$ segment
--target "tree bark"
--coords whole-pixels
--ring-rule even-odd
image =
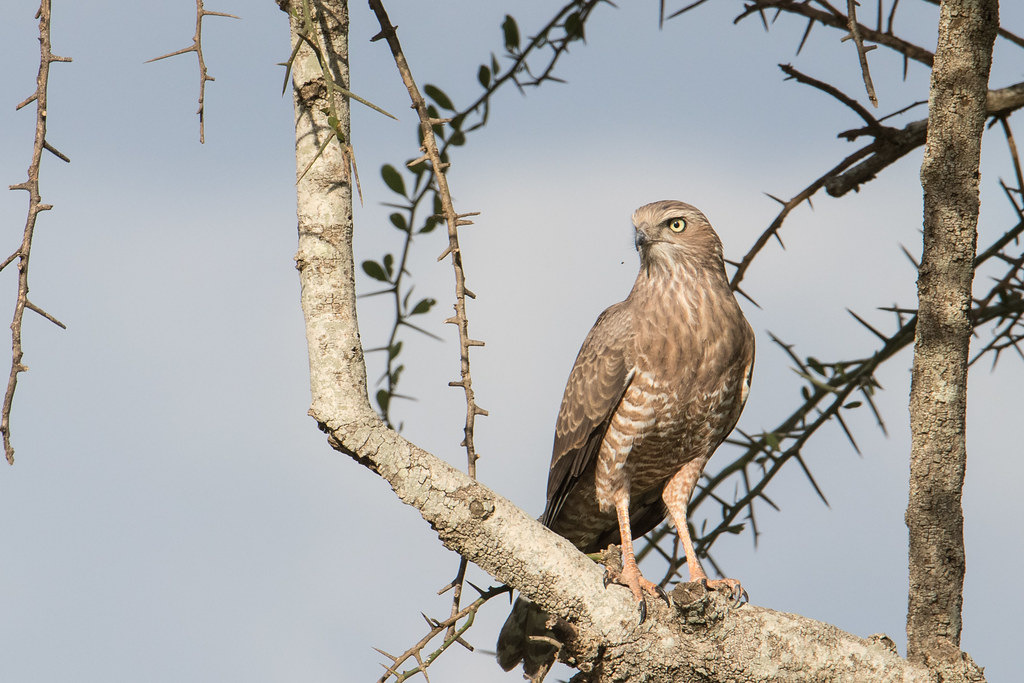
[[[918,282],[919,307],[910,402],[911,426],[910,490],[906,521],[909,531],[908,659],[932,667],[959,671],[969,679],[980,672],[960,650],[962,593],[965,564],[961,496],[966,464],[965,428],[967,364],[971,328],[969,319],[979,206],[979,170],[981,137],[986,114],[986,96],[993,44],[998,25],[998,0],[942,0],[940,12],[938,43],[931,80],[927,139],[921,177],[924,194],[924,247]]]

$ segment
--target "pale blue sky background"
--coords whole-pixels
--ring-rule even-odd
[[[42,197],[56,208],[40,217],[32,263],[32,299],[70,326],[66,332],[28,314],[25,359],[13,420],[17,465],[0,471],[0,677],[5,681],[371,681],[382,671],[372,646],[400,652],[423,634],[420,612],[446,614],[448,599],[433,595],[454,573],[458,560],[374,475],[329,448],[309,417],[305,349],[295,270],[294,164],[290,98],[279,96],[288,43],[286,20],[273,3],[221,0],[208,8],[242,15],[245,20],[209,19],[203,30],[208,68],[206,146],[197,144],[197,68],[191,55],[144,66],[144,60],[187,45],[193,32],[193,3],[92,1],[55,4],[53,50],[76,61],[52,67],[48,139],[74,162],[44,161]],[[483,212],[463,234],[474,337],[488,342],[472,356],[475,388],[490,416],[478,421],[479,477],[534,515],[541,511],[553,423],[566,375],[582,339],[600,310],[625,296],[636,271],[628,216],[640,204],[668,197],[694,202],[712,219],[731,257],[739,258],[777,212],[764,192],[789,197],[854,149],[834,134],[859,125],[857,117],[820,93],[781,78],[780,61],[841,86],[864,101],[853,47],[819,26],[800,57],[794,55],[804,22],[784,17],[766,34],[757,19],[731,24],[742,3],[721,0],[657,29],[657,2],[602,7],[557,73],[569,83],[496,98],[489,126],[456,152],[450,178],[458,210]],[[908,351],[882,370],[880,402],[891,434],[883,438],[865,410],[850,417],[863,454],[858,458],[835,427],[814,438],[804,453],[832,507],[823,506],[797,468],[782,474],[768,492],[783,510],[761,509],[759,546],[748,535],[722,540],[715,557],[747,587],[754,603],[825,620],[861,636],[884,631],[904,647]],[[786,356],[769,342],[769,329],[805,354],[830,359],[868,353],[876,340],[845,313],[848,306],[887,330],[892,320],[876,306],[914,304],[914,275],[898,246],[920,253],[919,150],[855,195],[794,211],[785,229],[786,252],[771,245],[748,274],[745,287],[763,308],[744,305],[760,343],[755,383],[740,427],[751,433],[772,427],[790,410],[799,387]],[[1010,578],[1024,560],[1021,532],[1020,359],[1007,355],[994,375],[981,365],[972,371],[966,522],[968,557],[963,645],[997,682],[1019,670],[1012,618],[1024,605]],[[377,29],[364,3],[353,3],[352,89],[400,116],[400,124],[358,107],[352,129],[367,203],[356,210],[359,259],[399,248],[377,170],[415,155],[414,121],[385,44],[367,42]],[[408,438],[461,465],[462,394],[446,386],[459,370],[448,317],[452,279],[439,232],[421,239],[413,266],[418,292],[442,301],[423,322],[448,341],[407,336],[403,391],[420,399],[397,408]],[[392,3],[389,8],[418,80],[440,85],[459,103],[477,95],[476,67],[501,46],[500,3]],[[18,1],[1,9],[0,151],[5,184],[21,182],[29,162],[34,112],[13,110],[33,90],[38,58],[34,3]],[[870,56],[883,114],[926,97],[927,73],[913,62],[904,83],[901,61],[880,48]],[[994,181],[1013,176],[1000,134],[993,129],[986,143],[981,244],[990,243],[1012,220]],[[487,655],[459,652],[436,664],[431,680],[511,680]],[[932,49],[936,9],[917,0],[902,7],[895,26],[911,39]],[[25,196],[0,194],[0,252],[14,251],[24,222]],[[1003,87],[1023,78],[1021,50],[999,40],[992,84]],[[490,650],[507,606],[487,607],[467,640]],[[380,345],[388,320],[370,298],[360,310],[364,342]],[[530,34],[553,11],[547,2],[515,3],[521,31]],[[14,301],[14,271],[0,273],[3,320]],[[1023,8],[1003,2],[1004,25],[1024,33]]]

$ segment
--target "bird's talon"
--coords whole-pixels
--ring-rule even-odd
[[[666,604],[671,606],[671,600],[668,594],[663,587],[659,585],[655,587],[658,594],[666,603]]]
[[[638,605],[640,618],[639,619],[638,626],[643,624],[645,621],[647,616],[647,612],[646,603],[642,598]]]

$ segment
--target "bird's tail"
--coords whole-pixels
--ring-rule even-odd
[[[561,619],[551,616],[533,603],[523,598],[517,598],[511,612],[500,632],[496,649],[498,662],[504,670],[509,671],[522,661],[525,675],[534,683],[540,683],[555,661],[562,644],[571,636],[572,630],[568,623]]]

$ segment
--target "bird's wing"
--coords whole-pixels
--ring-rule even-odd
[[[547,506],[541,521],[548,525],[553,521],[582,473],[597,456],[610,420],[634,375],[627,352],[632,336],[631,318],[627,302],[621,302],[605,310],[598,318],[581,348],[567,382],[557,421],[547,491]]]

